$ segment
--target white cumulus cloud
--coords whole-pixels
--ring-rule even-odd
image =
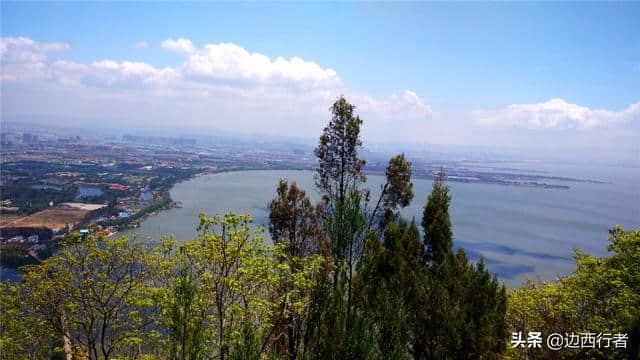
[[[67,50],[70,46],[65,43],[45,43],[37,42],[31,39],[23,37],[4,37],[0,39],[0,58],[3,63],[35,63],[44,61],[48,53]]]
[[[250,52],[234,43],[208,44],[198,50],[194,49],[190,41],[178,43],[184,38],[177,41],[167,40],[164,48],[188,55],[183,70],[192,77],[223,81],[234,81],[269,85],[278,84],[289,86],[325,87],[338,85],[341,81],[334,69],[326,69],[314,62],[304,60],[298,57],[293,57],[289,59],[278,57],[273,60],[269,57],[260,53]],[[185,50],[174,50],[179,48]]]
[[[375,135],[385,138],[392,132],[407,129],[415,132],[412,122],[423,123],[429,119],[432,111],[430,106],[414,92],[408,90],[398,95],[380,98],[353,91],[345,87],[336,71],[300,57],[273,57],[250,51],[232,43],[206,44],[197,48],[188,38],[168,39],[162,42],[163,49],[183,55],[184,61],[176,66],[160,66],[143,62],[103,59],[88,63],[51,58],[51,53],[67,50],[69,46],[63,43],[43,43],[27,38],[2,38],[2,118],[76,118],[83,122],[101,122],[107,118],[115,124],[130,124],[135,121],[136,126],[184,126],[196,128],[222,129],[241,132],[259,132],[300,136],[316,136],[325,124],[329,115],[329,106],[339,94],[346,94],[348,100],[354,103],[370,129],[381,128]]]
[[[395,94],[382,99],[359,93],[346,93],[347,99],[356,105],[356,110],[367,123],[363,130],[363,134],[379,140],[389,140],[402,134],[403,138],[413,140],[422,138],[430,133],[429,129],[435,125],[432,107],[422,97],[410,90],[406,90],[401,94]]]
[[[358,97],[359,104],[358,108],[363,111],[378,114],[385,114],[387,118],[392,119],[406,118],[417,119],[425,119],[431,116],[433,111],[430,105],[426,103],[423,99],[414,92],[410,90],[405,90],[402,95],[392,95],[389,99],[383,100],[377,99],[367,96]]]
[[[46,65],[45,61],[49,53],[63,52],[71,47],[65,43],[41,43],[25,37],[4,37],[0,39],[0,61],[2,65],[2,70],[1,75],[2,81],[13,81],[40,76],[46,69]]]
[[[640,102],[631,105],[623,111],[615,111],[599,109],[592,109],[588,107],[570,103],[562,99],[556,98],[544,102],[529,104],[513,104],[496,111],[474,111],[473,115],[477,123],[484,125],[533,129],[567,129],[588,130],[602,126],[611,125],[640,118]]]
[[[160,69],[142,62],[129,62],[131,61],[118,62],[111,60],[104,60],[85,64],[81,64],[64,61],[56,61],[49,68],[50,79],[56,80],[67,85],[83,86],[87,87],[104,88],[110,87],[125,90],[138,89],[145,86],[150,87],[165,86],[171,81],[175,79],[179,76],[175,70],[169,67]]]
[[[148,48],[149,45],[147,41],[140,41],[135,44],[134,47],[138,49]]]
[[[162,48],[166,49],[166,50],[178,53],[186,54],[190,54],[195,52],[195,48],[190,39],[179,38],[175,40],[171,39],[164,40],[161,44]]]

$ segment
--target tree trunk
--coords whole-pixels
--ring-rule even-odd
[[[63,313],[60,317],[60,321],[62,326],[63,332],[63,348],[65,355],[66,360],[73,360],[72,345],[71,338],[66,323],[66,319]]]
[[[348,288],[347,315],[347,319],[346,323],[347,329],[345,330],[349,331],[350,327],[351,304],[352,290],[352,277],[353,271],[352,273],[353,263],[353,235],[351,238],[349,249],[349,261]]]

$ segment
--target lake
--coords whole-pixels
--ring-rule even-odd
[[[613,182],[608,184],[568,183],[570,190],[450,182],[452,199],[450,213],[452,218],[455,247],[463,247],[471,259],[484,258],[489,270],[510,286],[518,285],[528,276],[550,280],[557,276],[569,274],[574,268],[573,247],[578,247],[593,255],[606,256],[608,241],[608,229],[616,223],[628,228],[640,226],[640,192],[637,181],[638,169],[613,169],[596,177],[593,172],[564,169],[546,169],[555,176],[577,176]],[[124,233],[157,239],[172,234],[178,239],[189,239],[195,236],[199,213],[204,212],[211,215],[231,211],[243,213],[251,213],[256,223],[266,223],[268,219],[267,203],[275,196],[276,184],[280,178],[296,181],[314,201],[320,200],[320,196],[315,190],[312,171],[244,171],[204,175],[175,185],[171,192],[172,199],[181,202],[182,207],[167,210],[145,220],[139,228]],[[402,211],[403,216],[421,221],[422,210],[432,186],[431,180],[414,179],[414,202]],[[379,188],[383,178],[369,175],[367,184],[374,190]],[[612,175],[610,171],[619,172]]]

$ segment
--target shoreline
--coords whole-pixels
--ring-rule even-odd
[[[177,185],[184,182],[189,181],[202,176],[228,173],[252,171],[305,171],[312,172],[316,169],[308,168],[292,168],[285,167],[281,168],[262,168],[230,169],[219,170],[207,172],[198,173],[191,177],[176,182],[166,191],[169,198],[173,204],[180,203],[175,201],[171,198],[170,191]],[[469,180],[454,178],[445,179],[451,182],[473,184],[481,184],[503,186],[511,186],[529,188],[554,189],[559,190],[567,190],[571,188],[566,185],[561,185],[542,183],[518,183],[494,181],[473,180]],[[560,181],[601,184],[608,184],[608,182],[594,180],[552,176],[548,179],[554,179]],[[173,205],[169,207],[160,209],[154,215],[146,215],[139,221],[141,222],[149,217],[157,215],[160,211],[169,210],[180,206]],[[424,175],[413,175],[413,178],[424,180],[433,180],[434,176]],[[366,172],[365,170],[365,175],[380,176],[384,176],[384,173],[374,171]],[[118,230],[114,235],[122,230]]]
[[[151,214],[146,214],[139,220],[139,224],[146,220],[147,218],[158,215],[162,211],[181,207],[176,205],[180,201],[174,201],[171,197],[170,191],[177,185],[206,175],[212,175],[230,173],[238,173],[250,171],[291,171],[312,172],[316,169],[308,168],[295,168],[283,167],[281,168],[255,168],[233,169],[225,169],[198,173],[193,176],[176,182],[166,191],[167,195],[171,202],[172,206],[159,209]],[[543,183],[516,183],[492,181],[468,181],[463,179],[451,178],[447,178],[448,181],[457,183],[474,184],[481,184],[501,186],[531,188],[536,188],[552,190],[567,190],[571,187],[564,185],[559,185]],[[604,184],[608,184],[607,182],[591,180],[563,177],[548,177],[561,181],[580,182],[585,183]],[[412,176],[414,179],[427,180],[434,180],[433,176],[421,174]],[[366,176],[384,176],[384,173],[375,171],[365,172]],[[122,231],[135,229],[139,227],[139,226],[119,230],[115,233],[106,237],[114,236]]]

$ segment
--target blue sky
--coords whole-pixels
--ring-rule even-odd
[[[66,43],[69,49],[47,53],[45,63],[51,64],[58,60],[82,64],[105,60],[139,62],[158,68],[185,66],[185,53],[169,51],[160,44],[167,39],[188,39],[197,50],[208,44],[233,43],[249,52],[262,54],[272,59],[297,57],[336,72],[341,84],[336,90],[357,94],[388,105],[385,109],[396,109],[393,104],[409,92],[416,94],[441,125],[460,122],[471,112],[498,112],[514,104],[543,104],[555,98],[582,108],[622,113],[627,132],[637,130],[638,113],[629,107],[640,99],[640,3],[309,3],[299,4],[242,3],[12,3],[2,2],[2,38],[24,37],[39,43]],[[502,117],[530,125],[539,122],[504,113]],[[3,96],[11,111],[6,116],[20,117],[19,107]],[[594,128],[580,123],[567,126],[578,128]],[[588,116],[601,122],[598,112]],[[141,41],[149,45],[144,48],[134,47]],[[216,123],[212,127],[225,128],[224,124]],[[461,124],[451,130],[467,127]]]
[[[233,42],[245,48],[271,56],[298,56],[337,70],[346,82],[374,94],[383,95],[410,88],[432,99],[457,105],[502,105],[506,103],[540,101],[554,96],[591,106],[620,109],[637,100],[640,86],[640,3],[578,3],[520,4],[444,3],[298,4],[186,4],[170,3],[148,4],[68,3],[48,4],[3,2],[2,7],[2,36],[27,36],[40,41],[63,41],[72,45],[65,57],[84,62],[101,59],[140,60],[159,66],[178,63],[177,58],[161,51],[158,46],[163,39],[179,37],[189,38],[195,43]],[[132,44],[146,40],[153,47],[147,51],[132,52]]]

